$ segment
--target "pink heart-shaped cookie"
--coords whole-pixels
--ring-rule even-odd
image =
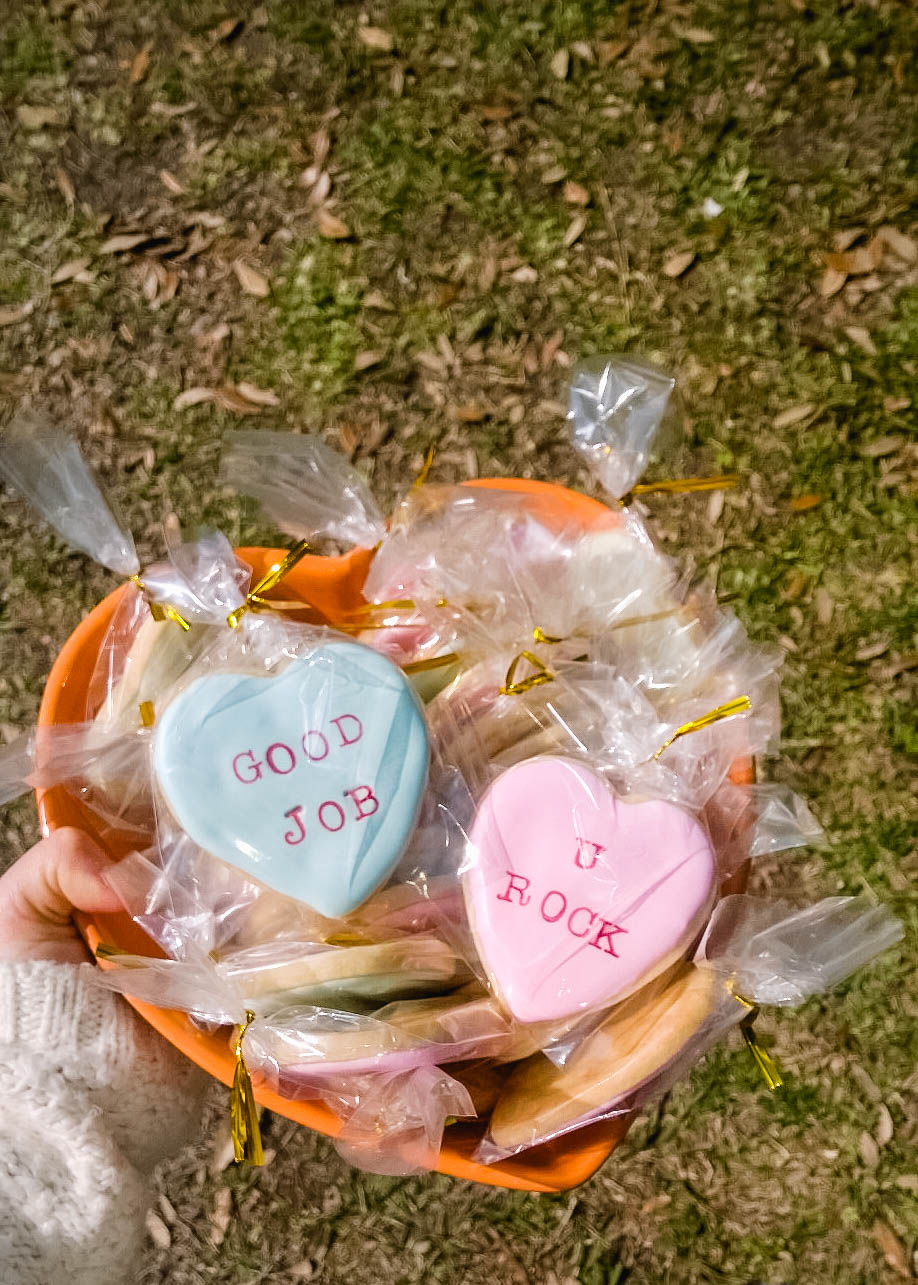
[[[554,1020],[621,1000],[682,956],[708,917],[715,890],[715,861],[710,841],[696,819],[664,800],[623,802],[599,775],[574,760],[547,756],[527,760],[508,769],[491,785],[480,803],[470,834],[474,862],[463,883],[471,921],[481,959],[494,987],[513,1016],[524,1023]]]

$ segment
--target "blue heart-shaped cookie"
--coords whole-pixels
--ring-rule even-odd
[[[264,677],[220,672],[197,677],[173,699],[157,723],[154,741],[155,772],[160,788],[179,824],[201,847],[281,893],[305,902],[327,917],[343,916],[361,904],[392,872],[413,830],[426,780],[429,754],[426,725],[417,699],[401,671],[380,653],[351,642],[330,642],[306,656],[294,658],[278,676]]]

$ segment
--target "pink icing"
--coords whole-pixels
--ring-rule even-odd
[[[511,1014],[523,1022],[552,1020],[624,998],[682,954],[699,928],[712,899],[715,874],[714,856],[708,837],[696,820],[662,799],[628,803],[618,800],[600,776],[573,760],[545,756],[514,765],[496,780],[481,801],[470,835],[476,861],[465,877],[465,890],[476,941],[485,968]]]

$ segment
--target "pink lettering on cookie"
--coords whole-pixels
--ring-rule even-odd
[[[599,855],[606,850],[605,846],[589,840],[578,838],[575,856],[575,866],[588,871],[596,866]]]
[[[302,814],[304,809],[301,805],[297,805],[284,813],[284,816],[294,821],[296,827],[284,833],[284,839],[287,844],[293,846],[297,845],[303,841],[306,837],[306,829]]]
[[[363,732],[363,726],[359,719],[353,714],[345,714],[329,720],[337,727],[340,738],[341,747],[345,747],[353,744],[361,739]],[[342,724],[356,725],[356,732],[348,738]]]
[[[558,890],[550,890],[543,898],[540,907],[540,912],[543,919],[549,923],[556,923],[565,914],[567,907],[567,899],[565,895]],[[556,903],[552,903],[552,910],[554,913],[549,913],[547,907],[551,898],[559,898],[560,904],[555,912],[554,912]]]
[[[324,801],[318,809],[318,819],[324,829],[331,832],[336,832],[342,829],[346,820],[343,808],[336,801]],[[326,819],[329,814],[337,820],[337,824],[332,824]]]
[[[236,755],[232,762],[233,773],[240,782],[246,784],[253,783],[261,779],[262,774],[260,761],[255,758],[253,751],[247,750]]]
[[[574,936],[580,938],[584,938],[588,936],[597,917],[596,912],[585,906],[580,906],[571,911],[567,923],[568,931]],[[582,915],[587,915],[587,920],[586,925],[582,930],[578,927],[575,927],[575,919]]]
[[[318,762],[324,760],[330,751],[327,739],[320,731],[310,730],[304,734],[302,740],[303,750],[309,762]]]
[[[602,919],[596,935],[589,944],[617,958],[618,954],[612,944],[611,937],[627,932],[627,930],[608,920]]]
[[[497,899],[502,901],[511,902],[512,898],[511,894],[516,893],[519,906],[525,906],[530,902],[531,898],[527,891],[530,885],[530,879],[511,871],[507,871],[508,883],[504,892],[498,894]]]
[[[296,759],[294,753],[289,746],[279,742],[271,744],[266,751],[266,763],[270,770],[276,774],[286,775],[293,770],[296,764]],[[287,766],[282,766],[285,760],[283,756],[286,756]]]
[[[353,800],[356,811],[355,820],[365,819],[375,814],[379,809],[379,802],[369,785],[361,785],[345,791],[345,795]]]

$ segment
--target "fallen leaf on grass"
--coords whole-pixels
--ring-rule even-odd
[[[813,598],[817,621],[821,625],[826,626],[831,623],[834,612],[835,604],[833,598],[823,586],[818,586],[814,592]]]
[[[876,1168],[879,1163],[879,1151],[875,1141],[869,1132],[863,1131],[860,1136],[858,1149],[862,1161],[867,1168]]]
[[[865,231],[865,227],[852,227],[854,228],[843,229],[833,234],[832,241],[832,250],[838,253],[841,253],[847,250]]]
[[[27,300],[22,303],[4,306],[0,306],[0,327],[17,324],[23,321],[33,312],[35,305],[34,300]]]
[[[875,239],[880,242],[897,257],[909,264],[918,263],[918,243],[913,238],[890,226],[883,226],[878,231]]]
[[[63,169],[58,166],[54,172],[56,184],[68,208],[72,211],[75,205],[75,190],[69,177]]]
[[[464,423],[479,423],[485,420],[485,411],[476,402],[463,405],[455,406],[451,408],[452,414],[457,421]]]
[[[619,39],[608,41],[603,41],[598,44],[598,62],[601,67],[608,66],[622,56],[629,47],[629,41],[625,39]]]
[[[36,131],[48,126],[58,126],[64,123],[60,114],[55,108],[22,104],[16,108],[17,119],[24,128],[31,131]]]
[[[168,1249],[171,1245],[171,1234],[164,1220],[154,1210],[148,1210],[145,1221],[147,1233],[155,1246],[160,1249]]]
[[[563,239],[563,243],[566,248],[573,246],[583,233],[587,225],[588,219],[586,213],[581,213],[574,216],[567,228]]]
[[[87,269],[91,261],[87,256],[65,262],[56,269],[51,278],[51,284],[56,285],[69,281],[77,277]]]
[[[696,255],[691,249],[674,255],[665,261],[662,270],[665,277],[672,279],[676,279],[682,276],[694,263]]]
[[[849,339],[869,355],[873,356],[877,355],[877,350],[866,328],[858,326],[849,326],[844,328],[844,332]]]
[[[233,270],[244,292],[258,298],[266,298],[270,293],[270,286],[268,280],[258,271],[243,260],[238,259],[233,262]]]
[[[875,439],[862,445],[859,449],[859,454],[866,458],[882,458],[895,453],[904,443],[904,437],[897,435],[887,435]]]
[[[356,354],[354,362],[354,366],[355,372],[361,372],[369,369],[377,365],[382,361],[384,356],[381,352],[370,350],[366,350]]]
[[[178,413],[194,406],[214,400],[215,390],[207,387],[195,386],[185,390],[175,398],[172,409]]]
[[[818,286],[818,292],[821,297],[826,298],[832,297],[844,286],[847,279],[847,273],[827,266]]]
[[[240,34],[245,25],[245,21],[237,17],[228,17],[222,21],[210,32],[211,40],[214,44],[228,41]]]
[[[791,511],[799,513],[808,511],[816,507],[822,503],[823,498],[820,494],[811,493],[792,498],[788,503],[788,507]]]
[[[99,254],[115,254],[129,251],[146,242],[151,240],[151,234],[144,232],[142,233],[129,233],[117,234],[106,240],[99,248]]]
[[[317,214],[317,224],[320,235],[328,239],[339,240],[347,239],[351,235],[349,227],[339,218],[324,208],[320,208]]]
[[[911,405],[911,399],[907,397],[886,396],[883,401],[883,408],[886,413],[895,413],[909,409]]]
[[[142,82],[146,76],[150,65],[150,58],[151,44],[146,44],[135,56],[132,61],[130,68],[129,81],[131,85],[136,85]]]
[[[715,42],[715,35],[710,31],[706,29],[698,27],[690,27],[686,28],[674,28],[674,33],[680,38],[690,43],[697,44],[710,44]]]
[[[857,649],[854,656],[855,660],[862,662],[871,661],[885,654],[889,649],[889,641],[881,639],[864,645]],[[865,1137],[869,1138],[874,1147],[876,1146],[870,1134],[864,1134],[861,1138]]]
[[[894,1129],[892,1117],[888,1108],[885,1104],[881,1103],[878,1109],[878,1122],[874,1137],[879,1147],[884,1147],[891,1141],[894,1135]]]
[[[877,236],[868,245],[841,252],[829,252],[822,255],[826,266],[837,272],[853,275],[867,275],[880,265],[883,255],[883,244]]]
[[[224,1187],[217,1191],[214,1202],[214,1210],[211,1221],[210,1242],[215,1247],[219,1247],[224,1239],[230,1223],[232,1208],[232,1188]]]
[[[275,393],[242,381],[239,385],[226,384],[216,388],[198,386],[187,389],[176,398],[173,404],[174,411],[183,411],[197,405],[210,402],[228,411],[241,414],[256,414],[265,406],[275,406],[280,403]]]
[[[385,29],[373,26],[364,26],[357,29],[358,39],[369,49],[381,52],[392,52],[395,44],[394,37]]]
[[[391,312],[395,311],[394,305],[378,290],[372,290],[364,297],[364,307],[382,311]]]
[[[174,194],[178,195],[182,195],[186,194],[186,190],[175,176],[170,172],[162,168],[159,172],[160,180],[166,188]]]
[[[280,399],[276,393],[269,389],[264,389],[246,381],[240,381],[236,386],[236,390],[243,398],[257,406],[275,407],[280,405]]]
[[[591,194],[587,188],[573,180],[569,180],[564,184],[563,193],[563,198],[566,203],[575,205],[588,206],[591,200]],[[546,178],[543,174],[543,182]]]
[[[566,177],[567,171],[566,167],[562,164],[557,164],[550,167],[543,172],[540,177],[543,184],[549,186],[562,181]]]
[[[882,1254],[887,1265],[898,1275],[906,1279],[912,1279],[912,1274],[909,1268],[906,1250],[890,1227],[878,1219],[871,1228],[871,1234]]]
[[[512,111],[510,107],[499,104],[481,104],[475,109],[480,117],[485,121],[489,123],[499,123],[507,120],[512,116]]]
[[[776,429],[783,429],[800,423],[811,415],[817,409],[814,403],[805,403],[785,409],[776,416],[773,422]]]
[[[566,80],[569,72],[570,62],[570,56],[569,52],[566,48],[562,48],[555,53],[552,58],[550,64],[550,68],[552,75],[559,80]]]

